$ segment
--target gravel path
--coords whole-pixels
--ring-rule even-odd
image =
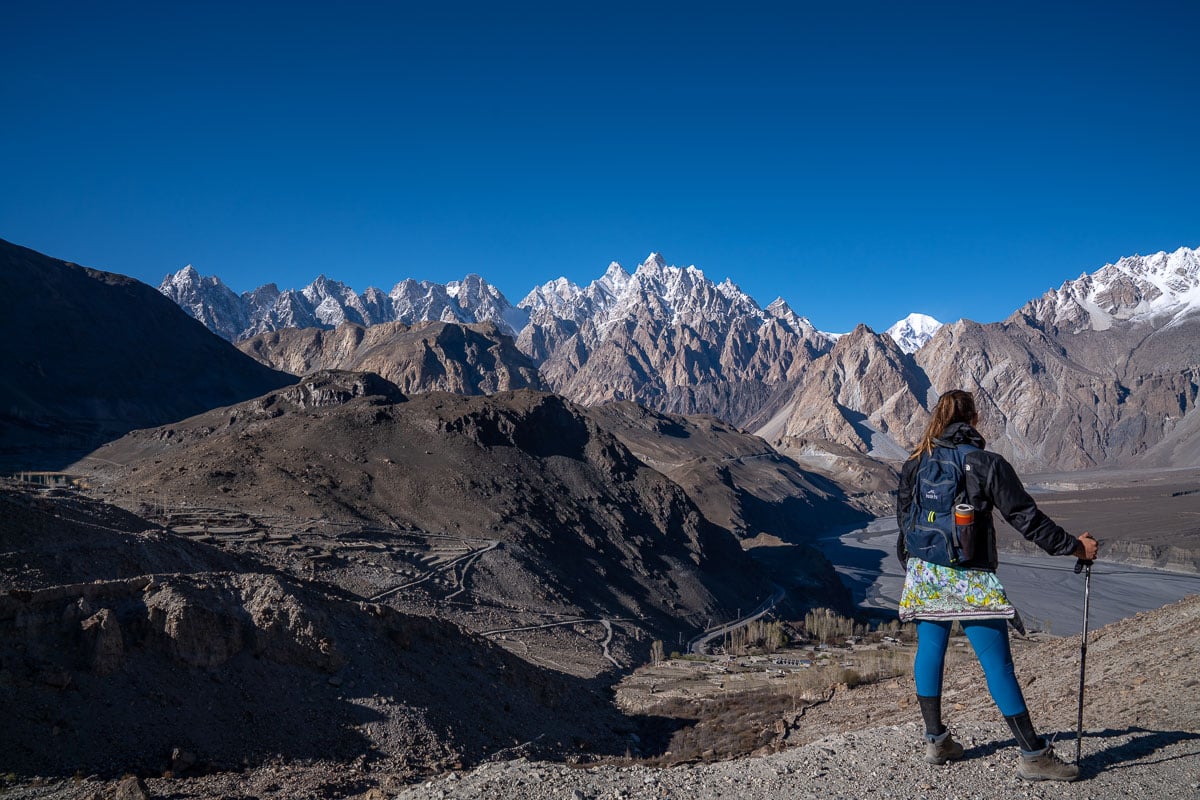
[[[405,800],[432,800],[502,798],[509,800],[622,800],[634,798],[684,798],[734,800],[814,800],[878,798],[982,798],[1130,798],[1196,800],[1200,797],[1200,732],[1092,731],[1084,741],[1084,775],[1078,783],[1030,783],[1015,777],[1017,752],[1004,725],[960,726],[956,734],[968,749],[964,760],[938,768],[924,763],[918,724],[905,724],[833,735],[799,748],[770,755],[712,764],[661,769],[640,767],[600,767],[580,768],[521,760],[489,764],[463,774],[453,774],[401,791],[396,797]],[[1070,760],[1075,750],[1072,739],[1059,742],[1059,753]]]

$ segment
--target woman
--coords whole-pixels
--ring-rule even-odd
[[[1022,750],[1017,775],[1028,780],[1075,780],[1079,769],[1056,758],[1049,742],[1036,733],[1015,675],[1006,624],[1016,614],[995,574],[997,560],[992,508],[1027,538],[1051,554],[1094,560],[1098,543],[1086,532],[1076,539],[1040,511],[1005,458],[984,450],[985,442],[974,427],[979,420],[972,394],[954,389],[941,395],[921,442],[901,470],[896,515],[901,528],[896,551],[907,571],[900,604],[901,620],[915,620],[919,639],[913,674],[926,733],[926,761],[938,765],[962,756],[963,750],[942,723],[940,706],[944,660],[952,621],[959,621],[983,668],[990,692]],[[974,508],[974,554],[954,566],[942,566],[908,556],[905,545],[905,530],[915,503],[913,494],[923,459],[933,456],[938,448],[960,448],[966,503]]]

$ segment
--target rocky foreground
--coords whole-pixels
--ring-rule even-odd
[[[716,763],[657,769],[636,765],[573,768],[553,764],[517,761],[484,765],[464,775],[452,774],[401,791],[395,796],[413,800],[504,797],[513,800],[628,798],[908,798],[1199,798],[1200,790],[1200,661],[1193,644],[1200,639],[1200,595],[1093,631],[1089,638],[1082,772],[1079,782],[1031,784],[1016,777],[1017,752],[1011,736],[984,689],[982,673],[970,657],[948,675],[944,689],[946,721],[967,749],[963,761],[939,767],[926,764],[911,678],[836,692],[831,702],[809,708],[786,738],[802,744],[780,752]],[[1074,757],[1080,638],[1076,636],[1042,641],[1016,641],[1017,671],[1034,719],[1044,734],[1056,736],[1058,754],[1069,760]]]
[[[1010,735],[987,697],[978,667],[968,657],[948,676],[944,692],[947,722],[967,748],[964,760],[938,768],[924,763],[911,680],[903,678],[853,689],[839,688],[828,702],[810,707],[802,715],[781,721],[795,747],[733,760],[660,769],[630,762],[572,765],[519,758],[482,764],[469,771],[450,771],[420,784],[361,760],[350,763],[281,762],[192,777],[171,775],[103,781],[86,777],[25,782],[4,795],[16,798],[170,797],[175,798],[260,797],[475,798],[518,800],[599,800],[603,798],[1072,798],[1196,798],[1200,793],[1200,682],[1196,677],[1200,659],[1193,645],[1200,636],[1200,595],[1096,630],[1089,641],[1082,779],[1074,784],[1029,784],[1015,777],[1017,754]],[[1068,759],[1073,756],[1079,638],[1016,641],[1017,669],[1034,717],[1043,732],[1056,736],[1058,752]]]
[[[1200,733],[1139,730],[1089,730],[1085,741],[1083,778],[1075,784],[1048,783],[1030,784],[1015,776],[1016,758],[1006,726],[995,723],[959,726],[957,732],[967,749],[963,762],[939,767],[926,764],[918,741],[920,725],[910,723],[831,735],[806,746],[765,757],[660,770],[641,767],[570,768],[559,765],[514,761],[484,766],[464,776],[455,775],[404,790],[395,796],[409,800],[441,800],[445,798],[508,798],[512,800],[537,800],[598,798],[678,798],[750,800],[860,798],[1178,798],[1192,800],[1200,794],[1200,776],[1195,765],[1200,756]],[[1063,742],[1059,749],[1070,759],[1075,748],[1071,742]]]

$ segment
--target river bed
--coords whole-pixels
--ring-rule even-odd
[[[1035,556],[1001,552],[997,574],[1028,628],[1062,636],[1078,633],[1082,625],[1084,576],[1074,573],[1075,559],[1069,557]],[[878,518],[867,526],[836,533],[822,539],[819,544],[853,594],[856,605],[863,610],[895,614],[903,582],[903,571],[894,553],[898,530],[894,518]],[[1200,592],[1200,575],[1144,568],[1099,560],[1093,565],[1090,590],[1089,627],[1094,628],[1156,608]]]

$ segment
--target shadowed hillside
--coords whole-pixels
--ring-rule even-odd
[[[177,420],[217,407],[245,400],[295,381],[293,377],[262,366],[207,330],[153,288],[129,278],[64,262],[0,240],[0,316],[9,332],[0,339],[0,359],[5,365],[0,394],[0,469],[56,469],[100,445],[131,430]]]
[[[318,531],[332,524],[372,531],[382,544],[402,535],[449,541],[475,555],[443,584],[430,580],[389,595],[389,602],[427,605],[439,597],[554,614],[628,618],[661,635],[690,634],[708,618],[757,605],[770,591],[768,583],[730,535],[707,519],[679,486],[645,465],[581,409],[560,397],[526,390],[483,397],[430,393],[406,397],[394,385],[370,373],[323,373],[308,377],[294,387],[166,427],[134,432],[79,463],[102,495],[128,507],[182,512],[197,507],[232,509],[284,535]],[[422,566],[372,558],[375,568],[355,567],[319,558],[310,566],[292,549],[278,555],[295,570],[329,574],[327,579],[369,598],[415,579]],[[503,627],[483,620],[464,620],[464,624]]]

